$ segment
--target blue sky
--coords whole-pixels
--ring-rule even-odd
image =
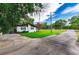
[[[44,10],[45,11],[40,13],[41,17],[40,15],[40,21],[39,20],[39,16],[37,15],[32,16],[34,19],[35,20],[34,23],[38,22],[46,22],[50,23],[50,20],[49,22],[50,18],[50,17],[46,15],[50,15],[50,11],[51,13],[51,17],[52,23],[56,21],[56,20],[63,19],[67,20],[72,17],[79,14],[79,3],[60,3],[62,4],[58,3],[48,3],[48,4],[47,8]]]
[[[66,19],[66,20],[72,17],[73,16],[78,15],[79,13],[79,4],[77,3],[63,3],[62,5],[57,8],[54,12],[51,13],[54,13],[50,16],[52,17],[51,20],[55,21],[61,19]],[[43,20],[49,22],[49,18],[45,19],[47,20]],[[53,10],[53,7],[52,8]]]

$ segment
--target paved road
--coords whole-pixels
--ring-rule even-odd
[[[69,30],[57,36],[53,36],[55,37],[51,36],[41,39],[31,40],[27,42],[22,46],[21,47],[6,53],[2,53],[4,54],[13,55],[78,55],[79,53],[79,49],[77,45],[76,46],[76,41],[77,37],[76,39],[76,34],[74,30]]]

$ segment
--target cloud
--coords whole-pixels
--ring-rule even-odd
[[[71,12],[78,12],[79,10],[79,4],[77,4],[77,5],[73,7],[69,7],[64,10],[61,14],[65,14]]]
[[[51,11],[53,15],[53,11],[54,12],[62,5],[64,4],[52,3],[50,3],[48,8],[47,8],[46,12],[42,13],[41,12],[40,22],[42,22],[48,18],[47,15],[51,14],[50,13]],[[38,18],[39,19],[38,15],[37,14],[36,16],[32,17],[36,20],[33,22],[39,22]]]
[[[51,15],[53,16],[55,16],[51,18],[55,21],[61,19],[65,19],[65,20],[69,19],[73,16],[75,16],[79,14],[79,4],[70,3],[66,3],[60,6],[58,7],[60,8],[56,7],[58,8],[54,10],[56,11],[55,14]],[[49,18],[45,21],[49,22]]]

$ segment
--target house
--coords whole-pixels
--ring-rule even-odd
[[[19,32],[36,32],[38,30],[36,26],[31,24],[24,24],[22,25],[17,25],[16,27],[16,31]]]

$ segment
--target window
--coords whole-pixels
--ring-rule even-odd
[[[31,29],[34,29],[34,27],[31,27]]]
[[[26,31],[26,27],[21,27],[21,30]]]

